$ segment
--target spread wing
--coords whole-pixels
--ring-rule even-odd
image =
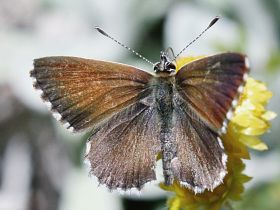
[[[59,120],[65,123],[66,127],[71,130],[78,131],[88,128],[92,128],[97,127],[100,123],[109,118],[118,112],[135,103],[140,99],[149,95],[151,91],[148,84],[152,76],[148,73],[130,66],[114,63],[80,58],[72,57],[46,57],[34,60],[34,68],[31,72],[31,77],[36,79],[34,87],[42,90],[42,97],[45,101],[50,102],[51,108]]]
[[[141,189],[145,183],[156,179],[154,170],[156,161],[157,154],[160,152],[159,129],[156,122],[157,115],[154,107],[145,105],[146,102],[141,102],[141,101],[127,108],[115,115],[107,122],[98,128],[91,136],[87,144],[88,148],[86,157],[90,165],[92,174],[96,176],[101,184],[104,184],[111,189],[118,189],[126,190],[132,188]]]
[[[187,64],[180,69],[176,76],[177,88],[182,97],[196,114],[214,130],[221,130],[223,133],[226,126],[227,120],[226,118],[230,119],[232,108],[237,104],[237,100],[243,88],[244,80],[246,78],[249,66],[247,57],[241,54],[235,53],[224,53],[197,60]]]
[[[174,98],[174,131],[177,147],[177,157],[172,160],[172,169],[175,177],[179,180],[181,184],[185,185],[197,192],[203,192],[205,189],[212,190],[221,183],[226,173],[226,157],[220,137],[221,133],[226,131],[227,122],[230,118],[234,107],[237,103],[240,94],[245,81],[246,75],[249,69],[247,58],[243,55],[235,53],[225,53],[201,59],[185,65],[179,71],[176,76],[176,88],[177,92]]]

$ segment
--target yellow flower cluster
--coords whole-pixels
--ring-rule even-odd
[[[222,140],[228,157],[227,166],[227,170],[228,172],[224,179],[223,183],[212,191],[206,191],[200,194],[196,194],[192,191],[182,186],[177,182],[170,186],[165,186],[162,182],[161,188],[175,193],[175,195],[168,200],[168,205],[171,210],[178,210],[182,209],[187,210],[196,210],[200,209],[209,210],[219,210],[231,200],[239,200],[244,189],[244,183],[248,182],[251,178],[242,173],[246,165],[241,160],[250,158],[247,147],[258,150],[267,150],[267,145],[260,140],[259,136],[267,132],[270,126],[270,121],[277,115],[274,113],[266,110],[265,107],[272,95],[263,82],[257,81],[252,78],[248,78],[243,92],[234,113],[234,115],[228,125],[227,133],[222,136]],[[177,65],[177,69],[178,69],[185,64],[202,57],[188,57],[178,60]]]

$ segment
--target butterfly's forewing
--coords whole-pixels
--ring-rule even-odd
[[[226,118],[230,119],[231,115],[232,107],[236,105],[238,97],[242,89],[249,67],[248,60],[246,56],[236,53],[224,53],[200,59],[186,65],[180,69],[176,76],[177,88],[182,97],[193,110],[204,122],[214,130],[224,129],[226,125]]]
[[[197,193],[202,192],[207,189],[212,190],[222,182],[226,172],[226,161],[227,157],[225,153],[221,142],[218,138],[218,134],[212,130],[202,121],[195,114],[188,106],[188,105],[180,96],[174,98],[174,128],[173,128],[177,151],[177,157],[171,161],[172,168],[175,178],[180,181],[180,184],[184,185],[193,190]]]
[[[156,179],[154,169],[157,155],[160,151],[159,132],[156,122],[156,109],[152,106],[148,106],[140,101],[135,104],[127,108],[115,115],[107,122],[95,131],[89,139],[88,146],[88,152],[86,156],[91,166],[91,173],[96,176],[101,184],[104,184],[111,189],[118,189],[126,190],[132,188],[136,188],[140,189],[145,183]]]
[[[42,98],[51,103],[51,109],[57,113],[54,114],[72,130],[77,131],[91,127],[92,128],[96,127],[98,124],[112,116],[121,110],[150,94],[151,91],[148,84],[152,76],[145,72],[130,66],[108,62],[72,57],[57,57],[47,57],[34,60],[34,68],[31,72],[31,76],[36,79],[35,87],[43,91]]]

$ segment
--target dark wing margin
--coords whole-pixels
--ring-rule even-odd
[[[97,177],[100,183],[105,185],[110,189],[118,189],[125,190],[133,188],[141,189],[145,183],[157,179],[154,171],[157,155],[160,151],[159,132],[156,121],[156,109],[140,102],[129,107],[115,115],[107,122],[98,128],[88,139],[86,159],[90,166],[92,174]]]
[[[223,179],[227,172],[226,169],[226,162],[227,158],[219,135],[208,127],[203,121],[193,117],[193,112],[179,95],[174,101],[174,134],[177,150],[177,155],[171,162],[172,170],[175,178],[183,185],[191,189],[196,193],[200,193],[206,190],[212,191],[223,182]]]
[[[224,53],[200,59],[187,64],[179,70],[176,76],[176,85],[180,95],[192,109],[195,114],[197,115],[212,129],[221,133],[225,133],[228,120],[232,117],[232,111],[237,104],[240,93],[243,91],[243,86],[247,77],[247,74],[249,70],[249,65],[248,58],[244,55],[236,53]]]
[[[48,103],[56,118],[64,123],[69,130],[78,131],[86,129],[90,127],[95,127],[104,120],[114,115],[114,114],[150,94],[151,91],[148,84],[152,76],[148,73],[130,66],[121,64],[74,57],[65,57],[60,56],[56,57],[47,57],[34,60],[34,68],[29,75],[35,79],[34,87],[43,91],[42,98]]]

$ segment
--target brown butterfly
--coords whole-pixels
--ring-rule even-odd
[[[91,129],[91,134],[87,142],[88,150],[86,155],[91,167],[91,173],[98,178],[99,182],[111,189],[119,188],[123,190],[134,188],[141,189],[145,183],[157,179],[154,170],[158,154],[161,154],[165,184],[170,185],[176,180],[198,193],[207,190],[212,190],[222,182],[226,172],[226,155],[220,137],[224,133],[245,81],[249,66],[247,56],[237,53],[224,53],[200,59],[187,64],[176,72],[175,62],[171,61],[167,53],[162,52],[160,62],[155,64],[153,74],[131,66],[117,63],[73,57],[47,57],[34,60],[34,68],[31,72],[31,76],[36,80],[34,87],[42,90],[42,98],[51,103],[51,109],[59,120],[63,122],[69,130],[76,132]]]

